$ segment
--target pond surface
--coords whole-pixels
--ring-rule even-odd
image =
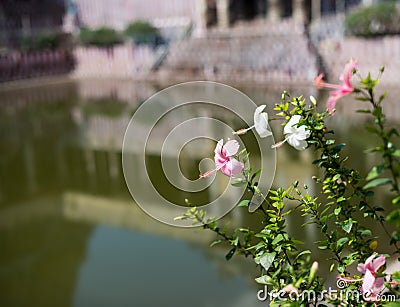
[[[235,256],[229,263],[223,258],[227,251],[224,246],[209,248],[209,243],[215,238],[212,234],[194,229],[181,229],[161,224],[145,214],[134,202],[126,188],[121,165],[121,150],[123,134],[131,116],[140,104],[162,87],[150,84],[136,84],[130,81],[87,81],[61,82],[50,85],[31,85],[0,89],[0,246],[0,306],[133,306],[265,306],[265,302],[258,302],[256,295],[259,288],[253,281],[256,271],[251,261],[245,261]],[[359,154],[376,140],[366,137],[361,127],[365,117],[343,110],[343,114],[333,117],[330,124],[338,130],[337,138],[349,144],[346,153],[357,158],[348,162],[366,172],[372,165],[373,159]],[[274,186],[287,185],[298,179],[307,184],[315,194],[318,190],[310,178],[318,172],[310,166],[314,156],[309,151],[299,152],[287,146],[279,149],[277,169]],[[170,199],[183,200],[187,197],[196,203],[208,202],[210,196],[207,192],[197,195],[175,191],[156,179],[162,177],[159,155],[154,151],[148,155],[149,169],[161,194]],[[278,102],[283,88],[259,88],[243,87],[239,88],[258,104],[267,104],[268,111],[272,111],[274,103]],[[299,217],[288,221],[289,230],[306,239],[308,245],[319,237],[312,227],[302,228],[303,219]],[[223,219],[233,225],[247,226],[258,222],[258,216],[249,216],[244,208],[238,208]],[[197,178],[197,164],[200,158],[189,151],[182,157],[183,171],[187,178]],[[326,254],[314,250],[313,257],[321,262],[322,268],[330,266]],[[293,88],[292,94],[317,95],[314,90]],[[277,140],[281,137],[279,123],[273,126]],[[208,116],[221,116],[217,111],[209,110]],[[378,194],[377,200],[384,204],[386,197]],[[212,158],[212,147],[208,155]],[[388,244],[382,242],[383,249]]]

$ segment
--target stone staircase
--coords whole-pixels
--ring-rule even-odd
[[[316,58],[311,49],[303,28],[296,24],[291,22],[276,24],[269,24],[265,22],[253,24],[242,24],[228,30],[217,29],[208,31],[206,37],[194,37],[176,42],[170,46],[168,54],[159,70],[160,73],[168,77],[191,76],[196,79],[244,81],[265,82],[309,83],[317,74]]]

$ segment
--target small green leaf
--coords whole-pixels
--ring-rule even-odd
[[[389,184],[393,181],[392,180],[388,178],[379,178],[371,181],[364,186],[363,189],[367,189],[372,188],[378,186]]]
[[[361,235],[369,236],[373,235],[372,234],[371,230],[366,229],[362,231],[361,230]]]
[[[254,177],[255,179],[256,177],[257,176],[261,173],[262,169],[259,169],[259,170],[255,172],[252,176],[250,181],[253,181]]]
[[[301,252],[296,256],[295,260],[299,259],[302,255],[309,254],[311,254],[311,251],[309,250],[305,250]]]
[[[274,239],[272,242],[272,245],[274,245],[283,240],[284,239],[282,235],[283,234],[278,234]]]
[[[233,256],[235,252],[237,247],[236,246],[234,247],[227,253],[225,257],[227,259],[225,260],[230,260]]]
[[[333,153],[335,154],[340,152],[346,145],[347,144],[341,143],[343,144],[339,144],[335,146],[332,150]]]
[[[255,281],[260,284],[270,285],[271,283],[271,277],[267,276],[268,275],[263,275],[263,276],[256,278]]]
[[[380,166],[374,166],[368,174],[366,180],[368,181],[374,179],[380,175],[384,170],[385,169],[383,165],[378,165]]]
[[[351,229],[352,229],[353,221],[354,220],[350,219],[345,221],[342,223],[342,228],[346,233],[350,233]]]
[[[235,178],[237,179],[233,179],[231,183],[232,186],[238,187],[247,185],[247,181],[241,178]]]
[[[220,240],[217,240],[213,241],[210,245],[210,247],[212,247],[222,242],[222,240],[218,239]]]
[[[242,200],[238,205],[238,207],[247,207],[250,201],[248,200]]]
[[[400,224],[400,209],[397,209],[393,211],[386,217],[386,220],[389,222],[397,222],[395,223]]]
[[[355,112],[362,113],[370,113],[372,112],[368,109],[360,109]]]
[[[345,237],[341,238],[337,241],[337,247],[341,246],[342,245],[343,245],[349,241],[349,238]]]
[[[265,254],[260,257],[260,263],[264,268],[267,272],[271,265],[272,265],[275,258],[276,254],[274,251],[273,253],[269,253]]]
[[[337,203],[345,201],[346,199],[346,198],[342,196],[337,199]]]
[[[339,179],[341,175],[340,174],[336,174],[332,179],[334,181],[338,180]]]

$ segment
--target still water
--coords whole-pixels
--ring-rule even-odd
[[[134,203],[127,190],[121,166],[121,150],[123,134],[131,116],[140,104],[162,87],[151,84],[136,84],[130,81],[87,81],[56,82],[50,85],[27,84],[0,89],[0,303],[3,306],[207,306],[265,306],[265,302],[258,302],[256,295],[259,288],[253,281],[256,272],[251,262],[237,257],[228,262],[223,258],[227,251],[224,246],[209,248],[208,244],[214,239],[214,235],[194,229],[179,229],[159,223],[148,216]],[[337,138],[351,145],[346,153],[355,157],[349,163],[367,173],[374,160],[359,154],[369,145],[376,141],[365,135],[361,127],[364,119],[361,115],[353,116],[344,108],[342,114],[334,117],[330,124],[338,129]],[[318,172],[310,166],[313,156],[309,151],[299,152],[287,146],[279,149],[277,169],[274,186],[287,185],[298,179],[309,185],[312,191],[318,192],[310,177]],[[239,88],[258,104],[267,104],[268,111],[272,111],[274,103],[278,101],[283,88],[245,88]],[[247,226],[257,222],[258,216],[249,216],[244,208],[238,208],[223,219],[233,225]],[[308,245],[318,237],[313,228],[300,228],[304,220],[300,217],[288,221],[289,230],[307,239]],[[188,198],[198,202],[209,200],[202,195],[193,196],[170,189],[161,182],[158,187],[165,197],[182,200]],[[183,162],[186,166],[185,176],[192,179],[198,176],[197,165],[198,159],[186,154]],[[159,157],[154,153],[148,157],[153,178],[161,176]],[[313,257],[320,260],[322,267],[329,266],[325,254],[314,250]],[[307,89],[292,88],[293,94],[318,95],[312,88]],[[278,140],[281,136],[278,122],[272,127]],[[399,118],[395,109],[391,114],[393,122]],[[376,197],[381,203],[385,203],[385,194]]]

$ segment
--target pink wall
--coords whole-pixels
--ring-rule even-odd
[[[85,25],[91,27],[110,26],[120,30],[124,29],[126,25],[135,20],[140,19],[154,20],[155,19],[170,19],[186,17],[192,20],[196,20],[196,0],[76,0],[80,20]]]

